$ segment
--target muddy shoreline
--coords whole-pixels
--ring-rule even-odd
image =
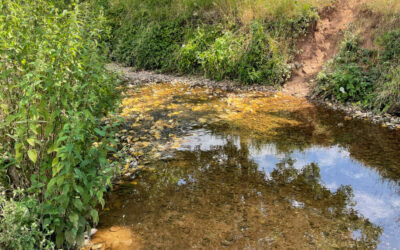
[[[226,80],[217,82],[200,76],[181,76],[157,73],[149,71],[136,71],[132,68],[113,63],[107,66],[108,70],[118,73],[123,81],[124,81],[127,88],[131,88],[142,85],[152,83],[175,83],[179,82],[188,84],[193,87],[200,86],[215,89],[220,89],[224,91],[233,91],[237,90],[246,91],[261,91],[274,93],[281,90],[273,87],[274,86],[256,85],[242,85],[237,82]],[[344,112],[351,119],[363,119],[375,124],[379,124],[390,129],[400,129],[400,117],[391,115],[387,113],[381,114],[374,113],[373,111],[363,110],[360,108],[351,104],[346,104],[338,103],[313,97],[306,97],[311,103],[322,106],[332,110]]]

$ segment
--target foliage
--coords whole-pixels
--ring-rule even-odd
[[[286,63],[288,61],[284,53],[282,53],[283,48],[281,46],[278,41],[274,40],[271,36],[269,36],[262,24],[255,22],[251,24],[250,38],[247,44],[248,44],[238,66],[238,79],[245,83],[268,83],[281,84],[290,76],[290,72]]]
[[[25,197],[24,192],[20,190],[15,190],[12,198],[8,200],[5,197],[4,193],[0,197],[0,247],[8,246],[11,249],[21,250],[30,249],[52,249],[55,247],[53,242],[49,240],[49,236],[53,233],[47,228],[41,227],[40,218],[40,211],[38,207],[37,197]]]
[[[205,72],[206,76],[219,80],[226,78],[230,78],[234,76],[236,70],[236,66],[240,58],[241,52],[241,48],[243,45],[243,38],[236,36],[230,32],[226,32],[222,37],[217,38],[211,47],[207,50],[199,54],[198,57],[200,63]]]
[[[400,115],[400,78],[399,74],[400,60],[400,29],[399,22],[400,14],[399,9],[400,5],[400,1],[396,0],[371,0],[362,4],[364,8],[360,18],[350,30],[354,33],[359,33],[359,35],[351,35],[347,34],[343,43],[341,50],[334,60],[328,63],[324,71],[319,74],[317,88],[315,92],[321,97],[339,101],[355,103],[360,106],[379,112],[388,112],[395,115]],[[366,44],[370,49],[362,48]]]
[[[292,0],[266,1],[231,0],[173,0],[153,1],[123,0],[109,0],[108,15],[112,21],[113,32],[110,41],[111,55],[113,59],[138,69],[158,70],[185,73],[201,73],[213,79],[221,80],[226,78],[240,81],[247,84],[255,83],[276,84],[284,82],[289,76],[288,65],[294,54],[294,39],[306,33],[308,29],[318,18],[317,7],[329,5],[332,0],[320,1],[306,0],[296,1]]]
[[[210,45],[214,43],[217,37],[221,36],[221,32],[217,28],[209,27],[204,28],[202,27],[198,27],[193,34],[188,34],[187,42],[181,46],[178,52],[177,57],[177,63],[178,71],[185,73],[193,73],[197,71],[201,67],[200,56],[203,53],[208,49]]]
[[[388,86],[388,77],[396,75],[394,74],[386,74],[388,67],[396,59],[397,47],[390,44],[396,42],[396,39],[387,39],[383,36],[382,43],[384,50],[380,52],[361,48],[359,38],[355,36],[349,36],[343,43],[340,53],[335,57],[333,61],[329,63],[324,71],[319,74],[318,79],[318,86],[316,92],[321,96],[325,98],[331,98],[341,102],[349,102],[356,103],[363,107],[372,108],[376,107],[380,109],[386,110],[394,104],[392,103],[382,103],[380,96],[385,92],[379,89],[383,86]]]
[[[400,29],[396,29],[385,33],[378,42],[383,48],[383,50],[381,53],[381,61],[382,75],[381,79],[377,83],[377,97],[375,103],[380,108],[384,111],[396,114],[400,114]]]
[[[20,211],[37,207],[31,214],[38,213],[40,224],[36,225],[34,221],[26,221],[22,219],[16,223],[31,230],[31,238],[27,244],[37,244],[48,234],[42,235],[35,234],[36,226],[48,232],[53,232],[58,247],[66,246],[70,247],[82,244],[84,231],[90,229],[90,223],[98,220],[96,206],[103,202],[103,193],[110,182],[112,171],[106,158],[107,154],[112,148],[108,133],[112,127],[108,126],[100,128],[101,118],[114,108],[117,100],[116,79],[105,71],[105,57],[100,54],[102,47],[98,40],[107,32],[103,28],[104,20],[101,12],[91,13],[88,4],[73,5],[67,10],[58,10],[50,2],[42,0],[33,1],[7,0],[0,2],[0,88],[1,106],[0,139],[2,143],[0,150],[0,170],[8,175],[1,184],[7,188],[23,188],[29,197],[38,198],[37,204],[32,204],[32,199],[17,201],[3,201],[3,213],[10,212],[9,206],[14,206]],[[7,241],[2,243],[6,248],[19,243]],[[17,238],[22,236],[13,235]]]
[[[178,44],[181,40],[183,36],[179,23],[158,23],[154,25],[143,27],[144,29],[137,38],[136,43],[136,48],[132,52],[133,58],[133,65],[140,68],[149,69],[167,69],[172,66],[173,58],[175,52],[179,46]]]

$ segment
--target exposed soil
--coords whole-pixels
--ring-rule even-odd
[[[312,32],[307,36],[303,40],[299,41],[298,48],[303,52],[298,55],[295,61],[301,65],[299,69],[294,72],[292,78],[283,86],[283,92],[299,97],[307,97],[313,87],[310,81],[312,79],[321,71],[324,64],[336,54],[339,42],[343,37],[344,32],[348,27],[352,23],[356,20],[359,12],[359,8],[363,1],[364,0],[339,0],[334,8],[324,9],[320,15],[321,17],[315,28],[315,32]]]

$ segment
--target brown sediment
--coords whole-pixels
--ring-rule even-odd
[[[101,229],[97,232],[91,240],[90,244],[85,248],[86,250],[99,249],[101,250],[106,249],[116,249],[120,250],[137,249],[142,249],[141,242],[141,238],[133,233],[131,229],[127,227],[117,226],[112,226],[112,227]]]

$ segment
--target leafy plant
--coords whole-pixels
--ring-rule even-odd
[[[125,0],[109,0],[108,16],[112,20],[111,57],[116,60],[139,69],[159,70],[186,73],[200,73],[217,80],[228,79],[238,80],[246,84],[258,83],[271,84],[282,84],[290,75],[288,64],[294,54],[294,39],[305,34],[318,17],[317,8],[331,4],[332,0],[277,0],[257,1],[239,0],[173,0],[153,1]]]
[[[348,36],[346,40],[343,43],[339,53],[332,62],[330,62],[325,70],[318,75],[318,85],[317,92],[323,96],[332,98],[342,102],[349,102],[358,103],[360,106],[367,107],[371,106],[372,101],[374,97],[373,93],[376,87],[375,84],[381,74],[374,64],[376,52],[360,48],[360,40],[355,36]]]
[[[237,70],[237,66],[240,59],[243,44],[244,40],[243,37],[239,37],[230,32],[225,32],[222,37],[217,38],[211,47],[207,50],[199,54],[198,57],[206,76],[219,80],[221,80],[227,77],[229,78],[233,78]]]
[[[177,59],[178,71],[185,73],[192,73],[198,70],[201,66],[200,58],[200,54],[206,51],[215,41],[218,36],[220,36],[220,32],[216,29],[212,27],[202,28],[198,27],[193,34],[187,36],[191,36],[186,43],[182,45],[180,51],[179,49]]]
[[[263,25],[257,22],[254,22],[251,27],[250,38],[247,46],[240,60],[238,67],[238,79],[245,83],[257,83],[278,84],[282,83],[291,75],[285,60],[285,56],[281,51],[277,43],[265,30]]]
[[[146,69],[161,69],[166,70],[170,68],[173,61],[175,51],[176,51],[183,36],[183,32],[178,23],[161,23],[145,27],[138,38],[137,47],[133,52],[133,56],[135,59],[135,66]]]
[[[105,32],[102,12],[91,13],[88,4],[72,5],[69,9],[59,10],[51,3],[43,0],[32,1],[14,0],[0,1],[0,118],[0,138],[2,142],[0,150],[0,170],[7,175],[2,184],[7,188],[23,188],[29,196],[36,197],[40,223],[38,227],[53,232],[58,247],[66,246],[70,247],[80,245],[83,241],[83,233],[90,228],[91,222],[98,222],[96,207],[99,203],[104,204],[103,195],[112,175],[112,170],[106,157],[113,143],[108,134],[111,130],[111,126],[101,127],[101,118],[114,108],[118,99],[117,80],[105,71],[105,58],[100,53],[102,46],[98,41]],[[8,240],[3,244],[12,244]],[[27,227],[34,225],[28,222]]]
[[[37,197],[26,197],[23,190],[18,189],[14,190],[12,198],[6,200],[4,190],[0,198],[0,248],[7,247],[11,249],[21,250],[30,249],[54,249],[55,246],[53,242],[49,240],[52,233],[48,228],[42,226],[40,222],[40,210],[38,207]]]
[[[400,40],[400,34],[399,30],[393,30],[383,34],[378,40],[378,44],[381,46],[381,50],[370,50],[361,48],[359,38],[350,36],[344,41],[340,52],[333,61],[328,64],[326,68],[318,77],[318,84],[316,93],[322,97],[329,98],[343,102],[351,102],[367,108],[373,109],[379,112],[388,112],[394,114],[400,114],[400,76],[399,72]]]

